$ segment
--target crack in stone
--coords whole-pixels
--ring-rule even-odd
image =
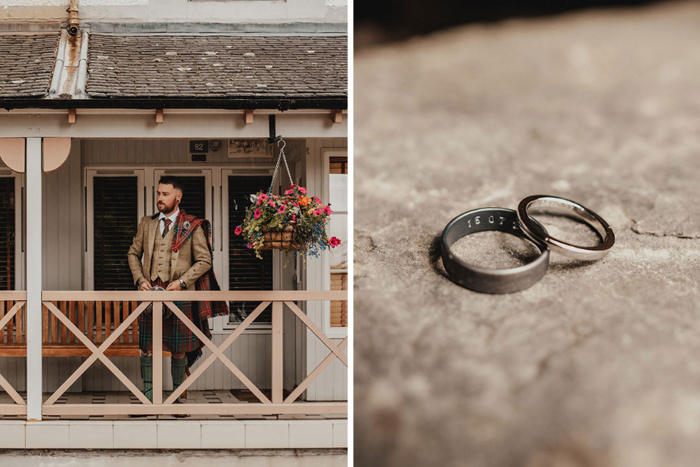
[[[670,237],[681,239],[700,239],[700,235],[695,235],[679,233],[673,233],[663,232],[663,233],[651,231],[645,231],[640,229],[636,220],[632,219],[633,224],[630,228],[633,232],[639,235],[647,236],[651,236],[659,238]]]

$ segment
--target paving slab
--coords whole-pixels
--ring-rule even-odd
[[[594,10],[552,17],[467,26],[403,42],[360,50],[355,59],[355,283],[355,460],[361,466],[622,466],[695,465],[700,449],[700,303],[700,3],[674,2],[634,9]],[[579,201],[604,217],[616,232],[617,244],[604,260],[581,264],[553,255],[548,274],[531,289],[508,295],[484,295],[460,288],[445,277],[435,240],[448,220],[467,210],[488,206],[515,208],[520,199],[532,194],[552,194]],[[460,241],[458,254],[475,262],[502,268],[528,260],[527,248],[504,235],[487,233]],[[545,224],[559,234],[569,233],[570,221],[550,220]],[[570,238],[586,240],[587,233],[573,228]]]

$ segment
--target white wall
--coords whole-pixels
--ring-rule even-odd
[[[147,23],[156,22],[249,23],[330,22],[347,23],[347,0],[201,0],[79,0],[79,15],[81,22],[132,22]],[[66,10],[70,0],[4,0],[0,4],[8,7],[0,10],[0,21],[15,22],[32,21],[67,21]]]
[[[343,363],[336,359],[311,385],[306,392],[306,399],[312,401],[347,400],[348,369]],[[318,193],[321,197],[325,177],[323,173],[322,148],[347,148],[347,138],[330,138],[307,139],[307,153],[305,173],[307,189],[313,194]],[[310,290],[326,290],[330,289],[329,275],[327,269],[329,263],[322,258],[308,258],[306,272],[306,287]],[[309,330],[304,335],[307,354],[305,360],[305,373],[311,372],[331,351]],[[323,310],[320,302],[309,302],[306,307],[307,315],[323,330]],[[340,343],[342,339],[331,339],[336,345]],[[322,255],[329,254],[325,251]]]

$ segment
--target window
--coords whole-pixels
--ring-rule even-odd
[[[329,202],[333,211],[329,225],[329,237],[335,236],[341,240],[341,245],[331,250],[330,257],[331,290],[347,290],[348,284],[348,244],[348,160],[347,156],[339,156],[331,153],[328,160],[329,173],[328,184]],[[344,328],[348,326],[348,306],[347,301],[333,301],[330,305],[330,328]]]
[[[187,214],[196,216],[198,218],[207,220],[205,199],[206,195],[206,187],[205,189],[206,179],[204,176],[178,176],[183,186],[183,197],[179,207],[184,210]]]
[[[89,290],[134,290],[133,280],[128,264],[127,253],[141,217],[157,212],[155,205],[155,193],[158,181],[162,175],[176,175],[183,183],[183,197],[180,207],[188,213],[211,221],[215,269],[220,285],[231,290],[273,290],[273,251],[262,251],[263,260],[258,259],[241,238],[234,234],[235,227],[243,222],[250,194],[269,189],[271,178],[269,168],[247,169],[246,174],[234,173],[228,168],[194,170],[181,167],[129,169],[123,167],[95,168],[85,168],[85,187],[87,227],[86,264],[86,285]],[[260,302],[231,302],[228,323],[235,325],[241,322],[258,306]],[[255,322],[267,328],[272,318],[269,310],[260,315]],[[212,326],[226,325],[224,321]],[[220,220],[220,211],[224,217]]]
[[[139,185],[137,176],[125,177],[95,176],[93,185],[94,195],[93,209],[94,229],[94,245],[100,245],[93,250],[94,282],[93,286],[95,290],[134,290],[133,278],[127,260],[127,254],[138,225],[138,197]]]
[[[16,212],[15,181],[15,177],[0,177],[0,289],[5,290],[13,290],[15,285],[15,220]]]
[[[235,227],[239,225],[244,221],[246,210],[250,203],[249,194],[263,190],[267,190],[271,183],[271,176],[228,176],[228,228],[229,290],[273,290],[273,284],[272,269],[273,271],[272,251],[268,250],[261,252],[263,259],[261,260],[256,257],[253,250],[247,248],[246,243],[241,236],[234,234]],[[231,312],[230,323],[240,323],[258,306],[260,302],[230,302],[229,307]],[[271,310],[266,310],[256,319],[256,323],[271,323]]]

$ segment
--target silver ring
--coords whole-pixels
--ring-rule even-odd
[[[542,242],[528,238],[520,229],[516,212],[510,209],[496,208],[483,208],[463,213],[450,221],[446,226],[442,235],[442,258],[445,269],[452,280],[459,285],[477,292],[496,294],[502,294],[516,292],[530,287],[542,278],[547,271],[550,253]],[[525,265],[509,269],[490,269],[471,266],[455,256],[449,248],[460,238],[481,231],[501,231],[532,242],[538,248],[541,253],[535,260]]]
[[[553,251],[578,260],[588,261],[597,260],[606,256],[614,244],[615,238],[613,231],[604,219],[589,209],[575,202],[559,197],[544,195],[528,196],[519,203],[517,214],[522,230],[531,240],[543,242]],[[528,209],[533,206],[553,207],[559,210],[565,209],[565,216],[582,221],[595,230],[601,238],[602,243],[593,247],[576,246],[562,241],[550,236],[546,230],[533,218],[528,213]]]

